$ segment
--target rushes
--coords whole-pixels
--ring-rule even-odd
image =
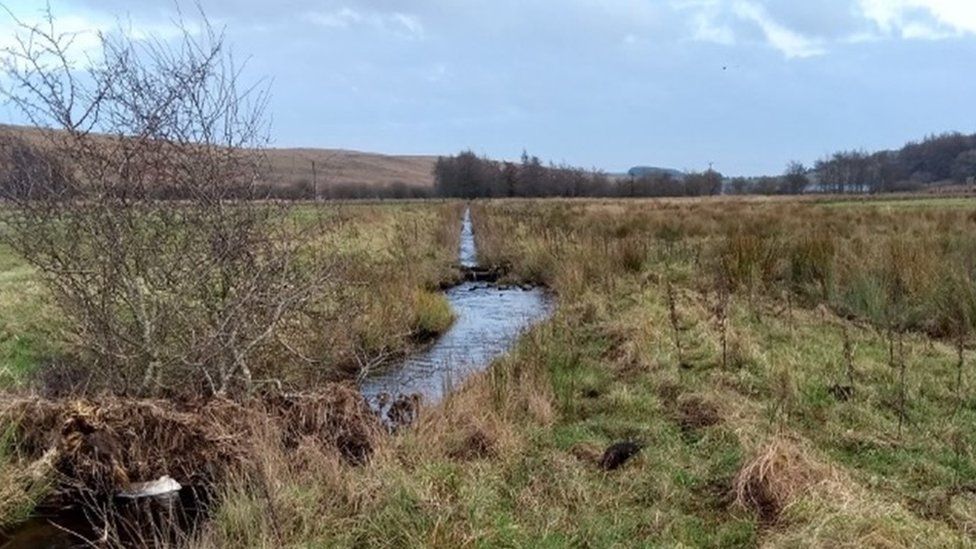
[[[677,300],[673,284],[668,280],[665,285],[665,292],[668,311],[668,317],[670,324],[678,365],[681,368],[686,368],[686,363],[684,357],[684,352],[681,335],[683,329],[678,311]]]

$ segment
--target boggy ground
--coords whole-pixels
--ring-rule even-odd
[[[698,546],[945,547],[974,545],[976,514],[973,444],[976,410],[972,379],[976,205],[970,202],[829,203],[755,200],[673,201],[506,201],[477,203],[474,214],[481,263],[505,265],[514,280],[545,284],[558,296],[555,317],[530,331],[511,353],[440,405],[423,411],[413,428],[375,436],[367,464],[348,459],[340,447],[307,434],[291,437],[255,429],[248,454],[252,465],[221,480],[210,520],[178,541],[191,546]],[[620,440],[639,441],[644,450],[620,468],[609,473],[598,467],[605,447]]]
[[[968,364],[974,359],[966,336],[961,385],[954,342],[946,338],[959,311],[938,300],[950,272],[967,273],[950,284],[954,303],[970,302],[974,245],[968,242],[976,223],[971,204],[945,209],[862,205],[839,209],[827,204],[758,201],[548,202],[519,201],[478,204],[474,212],[481,262],[510,265],[514,277],[547,284],[559,296],[556,317],[528,333],[513,352],[438,408],[426,410],[415,428],[382,441],[368,466],[355,468],[322,454],[301,463],[274,461],[276,483],[267,498],[243,486],[230,489],[209,528],[194,542],[199,545],[428,546],[819,546],[936,547],[973,545],[976,509],[972,492],[974,404]],[[630,439],[644,443],[642,453],[618,470],[604,473],[597,465],[611,442]]]

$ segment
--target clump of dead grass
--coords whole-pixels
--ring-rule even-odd
[[[763,523],[769,525],[776,523],[782,513],[804,493],[816,485],[827,481],[834,477],[835,473],[831,468],[816,461],[811,455],[811,451],[798,441],[786,436],[781,435],[774,437],[759,449],[751,459],[746,462],[735,477],[733,484],[737,504],[742,507],[754,511]]]

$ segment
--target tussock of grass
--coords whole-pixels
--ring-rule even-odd
[[[446,298],[443,294],[432,292],[428,290],[420,290],[415,293],[413,309],[414,318],[412,324],[412,329],[415,336],[420,339],[428,339],[444,332],[450,327],[454,320],[454,314]]]
[[[745,508],[752,509],[765,523],[774,523],[784,511],[802,495],[817,484],[828,481],[833,473],[828,468],[814,462],[803,447],[783,436],[777,436],[761,448],[757,452],[742,468],[735,477],[734,484],[736,503]]]
[[[43,455],[31,462],[25,462],[16,455],[15,429],[7,428],[0,432],[0,531],[6,530],[29,518],[34,508],[49,492],[56,482],[51,456]]]

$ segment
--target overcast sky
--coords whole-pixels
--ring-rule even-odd
[[[729,175],[779,173],[791,158],[807,163],[840,148],[892,148],[930,133],[952,130],[976,132],[976,0],[200,0],[215,25],[225,28],[238,56],[250,56],[250,74],[271,77],[274,145],[335,147],[392,153],[448,154],[466,148],[497,158],[517,158],[524,148],[543,158],[618,172],[637,164],[692,169],[715,168]],[[116,27],[120,18],[135,32],[167,35],[176,10],[171,0],[51,0],[52,9],[68,31]],[[0,0],[25,20],[37,16],[41,0]],[[0,17],[0,46],[12,33],[9,19]],[[8,107],[3,118],[18,121]]]

